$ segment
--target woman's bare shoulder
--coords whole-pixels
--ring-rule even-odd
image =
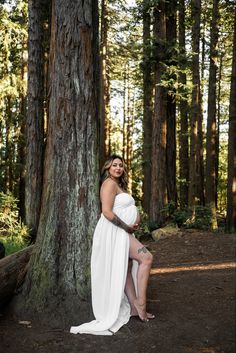
[[[101,191],[100,189],[101,194],[105,192],[109,192],[113,194],[116,194],[117,192],[118,187],[116,182],[110,178],[108,178],[102,183],[101,187]]]

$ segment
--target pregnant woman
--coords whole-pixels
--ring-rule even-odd
[[[152,260],[152,254],[136,239],[132,233],[139,228],[140,218],[134,200],[127,192],[127,173],[123,160],[120,156],[112,155],[105,164],[102,171],[102,183],[100,193],[102,208],[102,213],[95,230],[93,240],[91,264],[92,304],[95,320],[81,325],[71,327],[70,332],[75,334],[80,333],[85,333],[97,335],[111,335],[118,331],[121,327],[129,321],[130,316],[138,316],[144,323],[155,316],[146,312],[146,296],[147,286]]]

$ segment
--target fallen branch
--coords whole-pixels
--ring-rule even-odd
[[[2,307],[14,294],[19,287],[23,282],[25,275],[27,271],[27,266],[34,246],[32,245],[24,249],[6,257],[0,260],[0,307]]]

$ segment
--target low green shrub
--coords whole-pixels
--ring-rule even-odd
[[[190,208],[181,209],[177,209],[173,214],[173,218],[174,222],[176,222],[179,227],[192,228],[200,229],[205,230],[211,229],[211,225],[212,213],[210,208],[205,206],[195,205],[195,210],[194,214]]]
[[[6,255],[8,255],[19,250],[23,248],[27,245],[28,241],[28,237],[29,231],[27,227],[19,218],[19,212],[17,204],[18,200],[10,193],[6,193],[0,192],[0,240],[3,244],[6,250]]]

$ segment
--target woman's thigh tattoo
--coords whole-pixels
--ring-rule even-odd
[[[138,249],[138,254],[142,253],[140,252],[147,253],[148,252],[147,248],[144,246]]]

